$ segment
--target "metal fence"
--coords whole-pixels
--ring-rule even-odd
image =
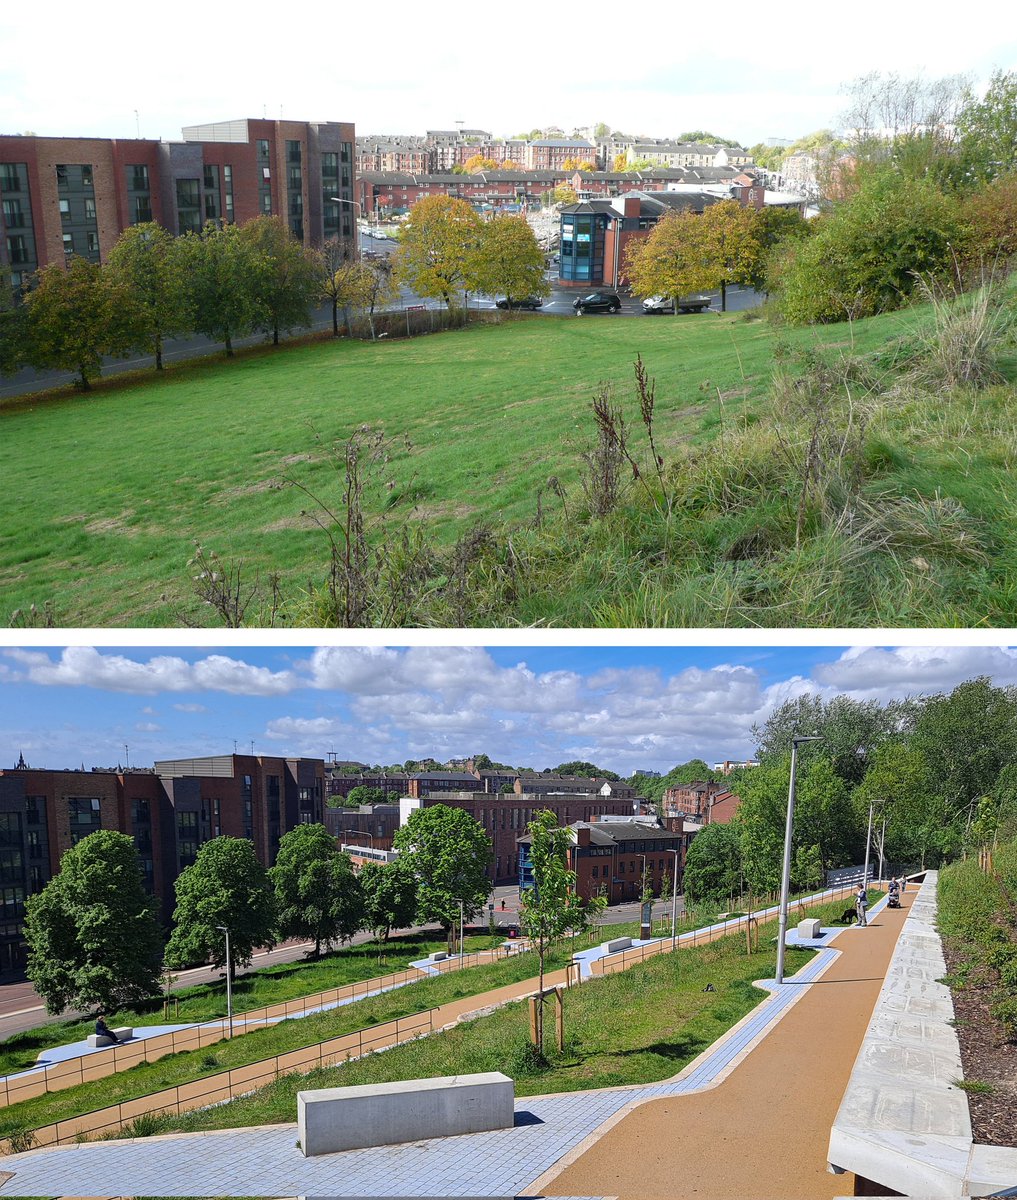
[[[777,916],[778,907],[768,907],[701,928],[687,931],[676,936],[678,948],[694,947],[714,941],[746,928],[750,922],[773,919]],[[671,951],[670,937],[641,946],[628,948],[590,963],[591,974],[599,976],[617,972],[658,954]],[[854,890],[849,886],[837,886],[812,895],[789,901],[789,914],[796,910],[800,913],[806,909],[849,894]]]
[[[232,1035],[228,1019],[224,1017],[160,1035],[113,1046],[101,1054],[92,1054],[50,1065],[28,1074],[3,1080],[0,1089],[0,1105],[9,1105],[41,1095],[105,1077],[172,1054],[205,1048],[230,1037],[236,1037],[287,1018],[297,1018],[331,1005],[363,999],[372,994],[428,978],[425,973],[415,967],[368,980],[356,982],[322,992],[235,1014]],[[441,971],[459,970],[506,957],[514,951],[498,946],[495,950],[478,952],[437,962],[434,966]]]

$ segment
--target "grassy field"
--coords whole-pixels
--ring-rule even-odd
[[[0,612],[50,604],[62,626],[169,626],[213,623],[213,615],[194,595],[188,562],[195,541],[244,562],[246,573],[279,571],[284,592],[298,594],[326,574],[328,549],[303,488],[335,505],[338,481],[329,448],[364,424],[408,440],[376,478],[368,506],[427,529],[437,545],[448,545],[478,521],[504,531],[533,521],[538,490],[555,475],[580,509],[579,452],[595,440],[590,400],[602,383],[627,400],[637,353],[657,382],[657,437],[684,498],[682,521],[661,525],[634,507],[621,528],[608,522],[559,531],[571,559],[557,546],[528,548],[531,591],[469,624],[824,624],[823,601],[753,621],[795,572],[831,573],[820,543],[827,532],[810,525],[794,547],[796,561],[772,582],[751,575],[785,548],[787,512],[796,506],[794,486],[774,511],[774,480],[751,480],[752,503],[699,495],[714,483],[718,465],[695,461],[699,448],[720,447],[726,488],[732,460],[751,461],[753,447],[779,476],[772,439],[774,351],[793,344],[870,357],[930,316],[920,309],[855,324],[789,333],[737,315],[667,320],[524,318],[401,342],[325,342],[193,364],[135,383],[114,382],[92,395],[39,398],[0,409],[0,462],[6,483],[5,518],[0,527]],[[859,454],[875,504],[884,495],[956,502],[971,527],[963,555],[938,551],[924,526],[912,540],[923,552],[882,536],[880,568],[903,577],[925,624],[1001,624],[1014,612],[1013,389],[1003,385],[983,395],[929,398],[916,391],[880,404]],[[854,607],[869,608],[870,623],[895,624],[902,601],[888,585],[884,604],[863,590]],[[661,565],[651,601],[638,589]],[[687,565],[677,574],[672,560],[680,553]],[[865,613],[830,612],[829,620]]]

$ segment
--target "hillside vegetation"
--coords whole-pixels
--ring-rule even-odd
[[[734,315],[653,321],[518,319],[405,342],[329,342],[186,366],[140,383],[111,384],[89,398],[61,396],[8,406],[0,415],[6,515],[0,535],[0,599],[7,620],[68,626],[218,624],[677,626],[1012,626],[1015,622],[1014,423],[1013,292],[1000,291],[835,326],[796,330]],[[633,369],[638,359],[648,376],[640,399]]]

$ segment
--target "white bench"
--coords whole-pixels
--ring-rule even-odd
[[[447,951],[436,951],[428,954],[428,961],[435,962],[446,960],[448,957]]]
[[[299,1146],[305,1158],[351,1149],[416,1141],[424,1139],[508,1128],[514,1125],[514,1081],[499,1072],[475,1074],[300,1092],[297,1096]]]
[[[811,918],[801,920],[798,924],[797,929],[799,937],[803,939],[818,939],[821,935],[821,922],[817,919]]]
[[[93,1048],[97,1048],[106,1047],[115,1044],[113,1038],[105,1035],[93,1034],[87,1036],[87,1044]],[[116,1035],[117,1043],[123,1042],[134,1037],[134,1027],[118,1027],[111,1031]]]

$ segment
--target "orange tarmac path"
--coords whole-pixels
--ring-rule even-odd
[[[827,1173],[826,1154],[830,1132],[913,893],[907,892],[900,911],[884,909],[863,929],[848,928],[831,944],[841,953],[824,975],[807,990],[738,1066],[716,1086],[690,1095],[651,1100],[628,1110],[604,1131],[597,1132],[536,1183],[540,1196],[616,1196],[623,1200],[696,1197],[707,1200],[824,1200],[852,1194],[854,1178]]]

